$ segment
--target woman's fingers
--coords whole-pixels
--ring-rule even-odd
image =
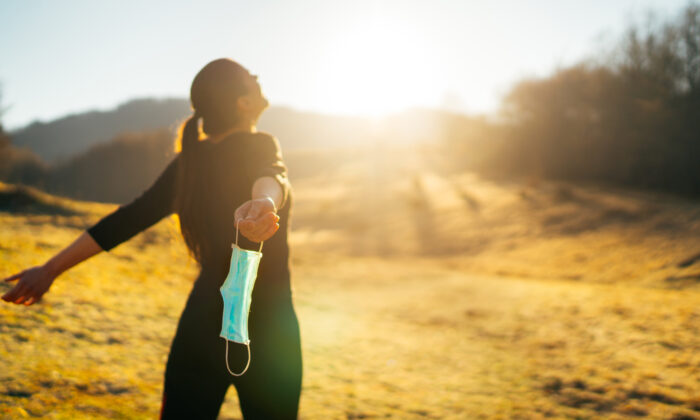
[[[19,285],[3,296],[3,300],[5,300],[9,302],[16,302],[23,294],[23,288],[19,287]]]
[[[277,222],[278,218],[274,213],[270,212],[265,214],[256,220],[256,224],[254,230],[254,235],[260,236],[264,233],[273,225]]]
[[[270,229],[274,229],[274,226],[278,223],[279,219],[279,216],[273,213],[267,213],[269,214],[265,216],[266,218],[262,226],[261,227],[261,231],[259,234],[263,236],[267,234],[267,233]],[[264,240],[266,239],[261,239]]]
[[[18,290],[18,286],[16,286],[2,296],[2,299],[6,301],[11,302],[15,299],[17,298],[18,294],[17,295]]]
[[[21,277],[24,272],[24,271],[17,273],[4,279],[3,281],[6,282],[12,281],[17,279]]]
[[[247,221],[241,222],[241,231],[247,238],[256,242],[260,242],[266,239],[269,232],[274,230],[279,218],[275,213],[269,212],[254,221]]]
[[[16,302],[16,300],[26,294],[27,291],[29,290],[24,282],[21,281],[15,285],[9,292],[2,296],[2,299],[11,302]]]
[[[5,280],[20,277],[21,277],[19,282],[15,284],[13,288],[7,292],[2,297],[3,300],[17,304],[30,305],[38,301],[51,285],[53,278],[42,265],[25,270],[22,272],[9,277]]]
[[[268,200],[257,199],[259,200],[250,200],[238,207],[234,213],[234,228],[238,227],[240,233],[251,241],[260,242],[265,240],[271,236],[279,227],[277,224],[279,217],[274,211],[270,211],[270,207],[274,208],[274,205]]]
[[[267,226],[265,231],[259,234],[255,235],[247,236],[249,239],[255,242],[260,242],[265,241],[271,237],[279,228],[279,223],[273,223]]]
[[[16,301],[15,299],[15,303],[20,304],[29,305],[35,302],[36,297],[38,293],[37,291],[31,288],[26,288],[22,293],[22,294]]]
[[[258,238],[261,229],[258,222],[254,221],[243,221],[240,225],[242,234],[249,239],[256,242],[259,242]]]
[[[264,241],[268,239],[273,236],[275,232],[279,229],[279,223],[273,223],[268,229],[262,236],[261,241]]]
[[[26,300],[26,295],[28,295],[29,290],[25,287],[22,285],[18,285],[19,287],[18,291],[14,294],[13,301],[15,303],[21,303],[25,298]]]
[[[2,299],[6,301],[11,302],[17,297],[17,293],[19,290],[20,283],[19,283],[9,291],[5,293],[2,297]],[[24,271],[22,271],[6,278],[5,278],[3,282],[7,282],[15,280],[21,277],[22,274],[24,274]]]
[[[246,232],[249,236],[258,236],[267,230],[271,224],[275,222],[276,218],[275,214],[270,212],[263,215],[255,220],[247,220],[242,223],[242,227],[244,223]]]

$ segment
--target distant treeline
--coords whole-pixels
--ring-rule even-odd
[[[172,131],[168,128],[140,133],[126,133],[119,135],[109,142],[96,145],[68,161],[52,168],[45,180],[45,190],[55,194],[84,200],[119,203],[129,202],[140,192],[148,188],[175,155],[173,148],[174,140]]]
[[[613,50],[597,58],[558,70],[551,77],[519,81],[504,98],[498,122],[477,121],[471,124],[469,130],[456,130],[449,138],[450,149],[455,163],[493,176],[555,179],[647,189],[653,189],[695,196],[700,194],[700,9],[690,4],[673,20],[658,24],[650,23],[641,30],[636,24],[629,28]]]
[[[173,132],[169,128],[140,133],[122,133],[110,141],[93,146],[84,152],[59,164],[50,166],[27,148],[16,148],[7,141],[0,140],[0,180],[34,186],[50,193],[83,200],[119,203],[125,203],[133,199],[140,192],[146,189],[174,156],[173,146],[174,142]]]

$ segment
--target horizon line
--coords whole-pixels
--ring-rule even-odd
[[[288,109],[296,112],[308,114],[315,114],[319,116],[339,118],[364,119],[371,121],[377,121],[397,116],[408,112],[423,111],[436,111],[468,117],[483,117],[496,116],[497,111],[485,112],[468,112],[464,110],[458,110],[447,107],[424,105],[426,106],[409,106],[399,110],[391,111],[377,115],[347,112],[327,112],[320,111],[310,108],[305,108],[283,103],[278,104],[271,104],[268,110],[273,108],[280,109]],[[46,125],[64,119],[94,112],[99,113],[106,113],[113,112],[124,106],[133,102],[150,100],[155,101],[160,101],[179,100],[188,101],[187,97],[169,96],[137,96],[119,102],[110,106],[85,108],[81,110],[69,111],[59,116],[42,119],[41,117],[33,119],[15,126],[3,125],[4,131],[10,135],[14,133],[22,131],[34,125]],[[3,114],[12,109],[12,105],[4,106]]]

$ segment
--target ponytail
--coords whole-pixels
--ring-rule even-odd
[[[201,116],[199,114],[196,110],[193,115],[183,124],[180,137],[181,143],[181,148],[183,153],[187,154],[192,153],[197,146],[197,142],[199,141],[199,120]]]
[[[198,173],[199,149],[200,145],[199,139],[200,135],[199,124],[200,114],[195,110],[194,114],[181,125],[179,132],[179,146],[180,152],[177,179],[177,189],[174,202],[174,209],[179,214],[180,230],[185,241],[190,255],[197,261],[201,263],[202,251],[200,242],[193,236],[198,229],[196,225],[198,221],[195,215],[199,211],[196,207],[202,203],[197,199],[196,182]]]

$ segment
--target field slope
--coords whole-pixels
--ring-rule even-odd
[[[471,174],[440,175],[418,161],[419,152],[397,151],[384,160],[361,155],[323,175],[293,178],[292,253],[294,297],[301,325],[305,367],[300,419],[395,418],[399,419],[626,418],[700,419],[700,205],[668,197],[541,182],[527,185],[490,183]],[[101,254],[61,275],[40,304],[29,306],[0,304],[0,418],[157,418],[164,366],[176,324],[197,271],[177,233],[174,219],[168,218],[109,253]],[[10,185],[0,185],[0,277],[43,262],[115,206],[71,201],[25,191],[18,194]],[[220,419],[240,419],[235,390],[230,388]],[[300,163],[304,156],[289,155],[289,161]],[[12,285],[0,285],[2,294]]]

